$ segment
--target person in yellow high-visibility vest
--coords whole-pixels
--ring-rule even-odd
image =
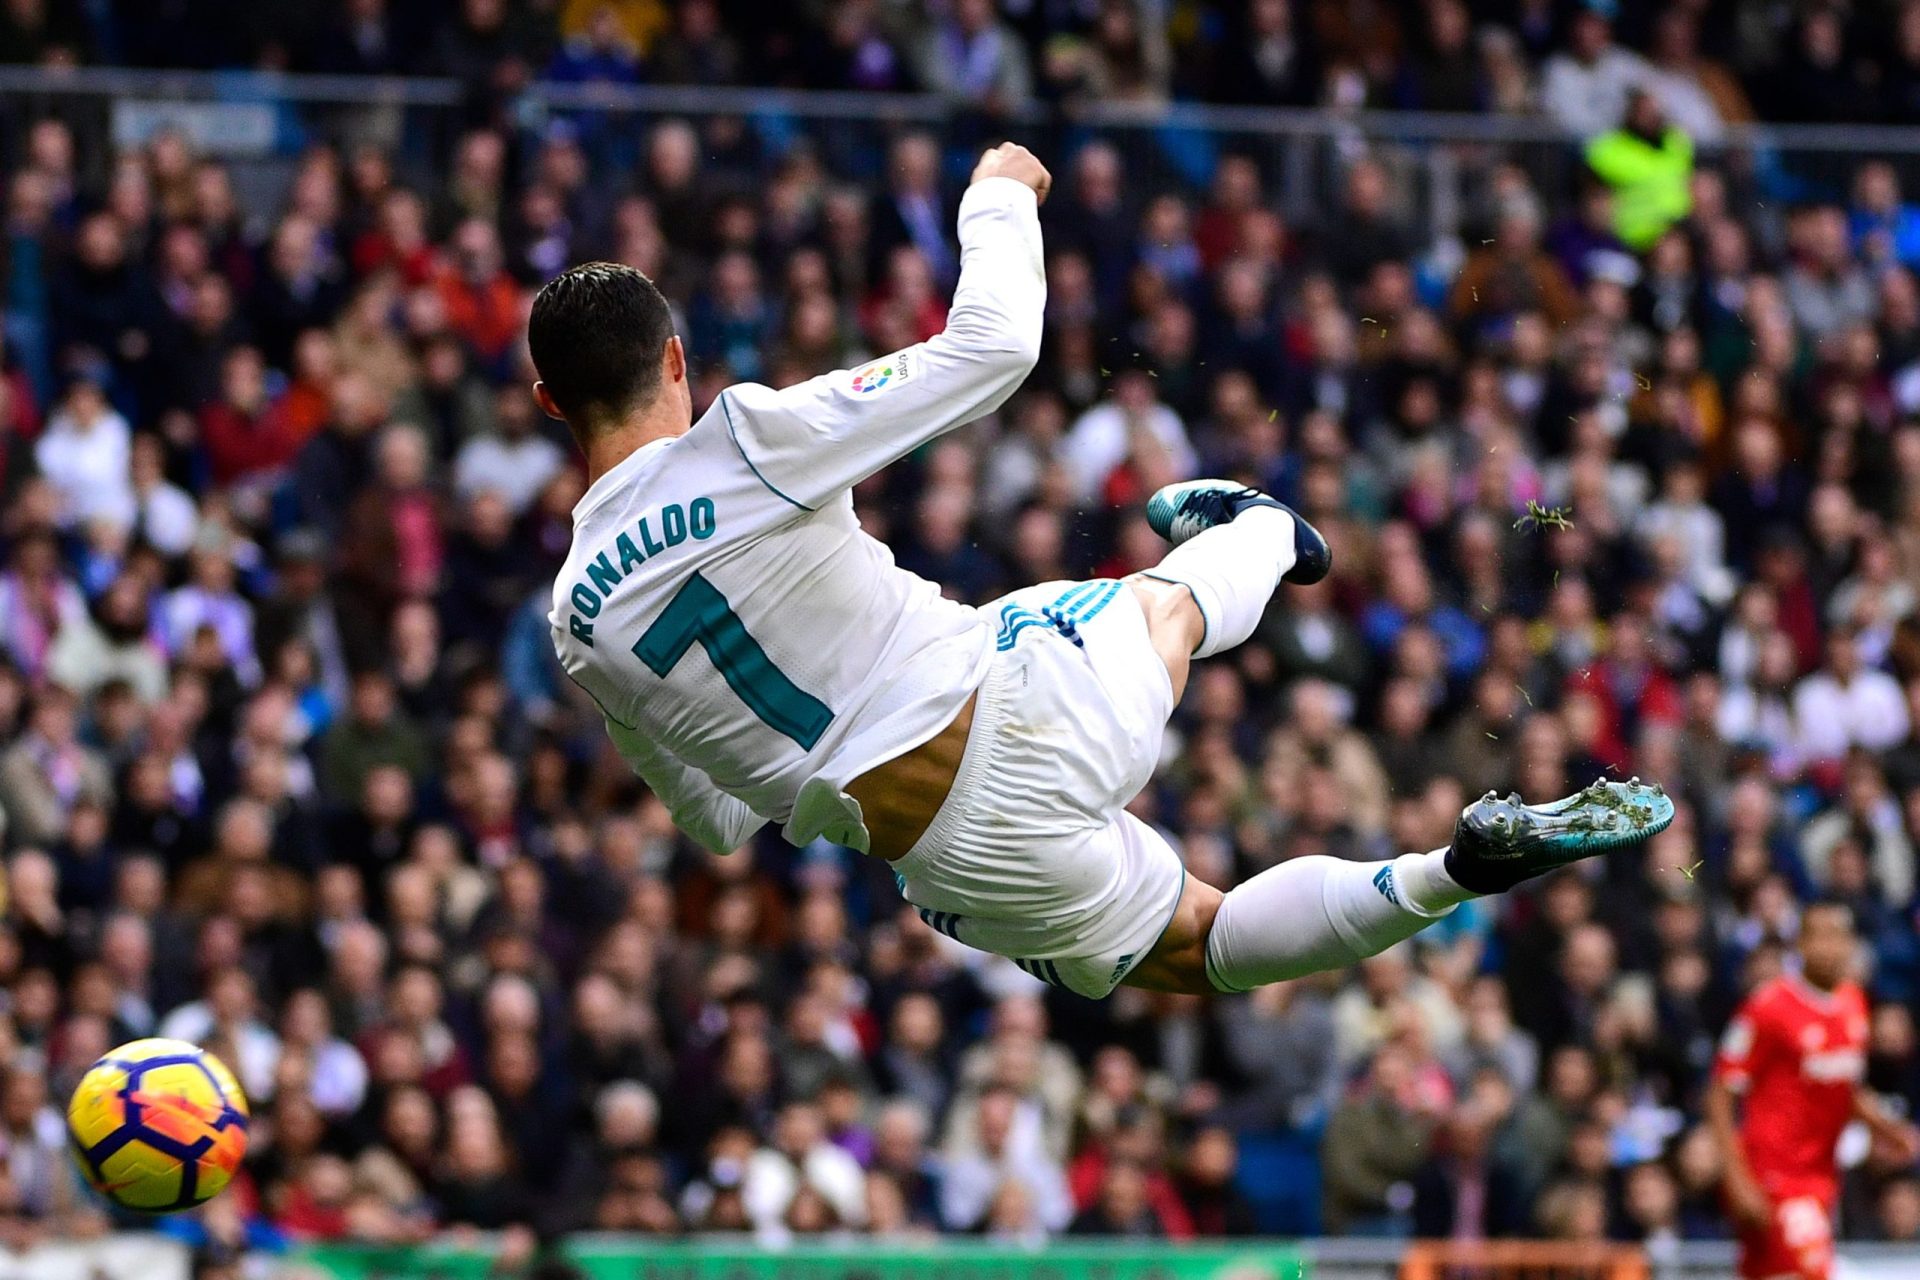
[[[1591,140],[1584,155],[1589,168],[1613,191],[1614,231],[1625,244],[1638,252],[1648,249],[1667,229],[1687,215],[1691,204],[1690,182],[1694,166],[1693,139],[1668,121],[1657,97],[1644,87],[1631,92],[1622,125]]]

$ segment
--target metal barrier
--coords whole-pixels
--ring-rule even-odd
[[[1544,116],[1349,109],[1112,102],[1082,105],[1061,110],[1035,105],[1005,118],[1007,125],[1072,123],[1088,127],[1165,128],[1224,133],[1325,136],[1342,131],[1390,141],[1575,143],[1578,139]],[[461,82],[449,78],[333,75],[258,71],[213,72],[99,67],[55,68],[0,66],[0,96],[122,97],[356,105],[455,106],[464,99]],[[536,81],[514,100],[555,109],[694,116],[781,113],[803,117],[947,121],[960,115],[937,95],[748,87],[584,84]],[[1729,148],[1841,152],[1879,155],[1920,153],[1920,125],[1770,123],[1729,126],[1724,141]]]
[[[1541,117],[1176,105],[1099,104],[1066,111],[1038,107],[998,121],[956,112],[935,96],[731,88],[535,83],[510,100],[480,95],[449,79],[83,69],[0,68],[0,156],[17,155],[26,126],[46,115],[64,118],[82,134],[96,177],[104,176],[104,143],[136,144],[166,126],[182,130],[204,149],[229,158],[246,181],[248,196],[276,197],[298,152],[313,143],[376,144],[394,153],[410,180],[430,191],[442,182],[462,132],[485,122],[532,144],[558,126],[578,136],[599,176],[618,184],[635,170],[649,129],[665,119],[687,119],[705,132],[710,157],[761,171],[804,142],[836,177],[874,178],[882,171],[888,141],[907,129],[929,129],[947,144],[960,171],[976,145],[1014,133],[1058,159],[1097,139],[1119,146],[1135,189],[1203,189],[1221,155],[1246,153],[1261,164],[1286,216],[1297,225],[1312,225],[1334,204],[1347,166],[1363,152],[1386,163],[1409,222],[1430,241],[1460,235],[1481,223],[1500,168],[1516,165],[1553,199],[1570,194],[1581,164],[1578,141]],[[1728,176],[1732,204],[1767,221],[1781,206],[1811,198],[1843,198],[1854,168],[1868,155],[1894,163],[1910,195],[1920,194],[1920,129],[1885,126],[1770,125],[1734,127],[1700,156]]]

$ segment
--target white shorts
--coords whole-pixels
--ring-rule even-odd
[[[998,623],[997,654],[978,692],[967,745],[951,792],[919,842],[893,866],[903,894],[930,925],[967,945],[1009,957],[1035,977],[1093,998],[1105,997],[1151,949],[1170,921],[1186,880],[1182,860],[1159,833],[1123,810],[1151,778],[1174,697],[1167,669],[1150,643],[1144,614],[1128,586],[1110,579],[1083,583],[1053,582],[1017,591],[983,610]]]

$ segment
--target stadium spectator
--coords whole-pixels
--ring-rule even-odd
[[[1250,0],[1224,44],[1222,67],[1210,83],[1213,96],[1222,101],[1289,107],[1309,106],[1320,97],[1321,66],[1308,37],[1296,28],[1295,7],[1289,0]]]
[[[1404,1049],[1394,1046],[1378,1052],[1357,1091],[1334,1111],[1325,1131],[1322,1148],[1325,1188],[1324,1219],[1328,1229],[1341,1234],[1403,1236],[1410,1232],[1416,1193],[1412,1180],[1422,1167],[1435,1123],[1430,1103],[1421,1099],[1413,1065]]]
[[[1722,63],[1699,52],[1699,20],[1694,14],[1679,9],[1662,11],[1656,18],[1649,53],[1653,68],[1650,84],[1674,125],[1698,143],[1711,145],[1721,141],[1730,126],[1750,123],[1754,115],[1749,99],[1738,78]]]
[[[1515,1169],[1493,1149],[1494,1129],[1501,1116],[1490,1108],[1469,1103],[1455,1110],[1446,1120],[1435,1140],[1435,1153],[1412,1177],[1414,1234],[1424,1238],[1480,1240],[1525,1234],[1529,1225],[1525,1218],[1526,1197],[1521,1193]]]
[[[1589,0],[1577,7],[1570,21],[1567,48],[1547,59],[1541,92],[1542,106],[1559,125],[1582,137],[1595,137],[1624,120],[1632,91],[1651,81],[1651,70],[1641,56],[1614,43],[1612,27],[1613,5],[1604,0]]]
[[[930,24],[919,42],[917,72],[920,82],[960,108],[997,116],[1015,113],[1025,106],[1032,93],[1032,71],[1027,50],[1012,28],[999,20],[993,0],[957,0],[942,17]]]
[[[1667,229],[1684,217],[1690,207],[1694,141],[1685,131],[1670,122],[1657,91],[1640,86],[1630,92],[1620,126],[1601,134],[1588,145],[1586,162],[1612,190],[1614,232],[1627,247],[1644,253]]]
[[[942,1196],[942,1217],[949,1230],[968,1230],[997,1219],[1009,1209],[1002,1199],[1011,1193],[1022,1199],[1022,1231],[1028,1218],[1045,1233],[1065,1229],[1074,1208],[1063,1172],[1044,1150],[1037,1120],[1011,1088],[997,1087],[980,1096],[969,1146],[946,1156]]]

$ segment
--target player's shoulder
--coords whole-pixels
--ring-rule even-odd
[[[921,353],[912,346],[778,388],[750,381],[731,385],[717,396],[710,414],[722,416],[727,428],[737,433],[751,430],[756,422],[776,422],[786,418],[842,413],[856,406],[886,400],[887,394],[913,383],[920,377]]]
[[[1765,980],[1755,987],[1748,995],[1742,1007],[1743,1014],[1750,1019],[1757,1020],[1773,1017],[1798,1003],[1789,979],[1783,975]]]
[[[1869,1007],[1865,991],[1856,983],[1845,982],[1828,991],[1817,990],[1794,974],[1783,974],[1756,990],[1752,1001],[1775,1021],[1794,1029],[1813,1023],[1829,1021],[1835,1018],[1863,1020]]]
[[[1776,978],[1757,985],[1741,1003],[1722,1037],[1720,1052],[1724,1058],[1735,1061],[1748,1061],[1760,1047],[1781,1043],[1792,1037],[1798,1024],[1806,1017]]]
[[[729,385],[716,396],[708,411],[695,424],[695,430],[711,429],[731,433],[737,438],[742,432],[751,431],[755,424],[787,408],[779,391],[764,383],[742,382]]]
[[[700,424],[717,418],[723,425],[742,413],[769,409],[777,403],[778,393],[774,387],[758,382],[744,381],[729,384],[716,395],[708,411],[699,419]]]

